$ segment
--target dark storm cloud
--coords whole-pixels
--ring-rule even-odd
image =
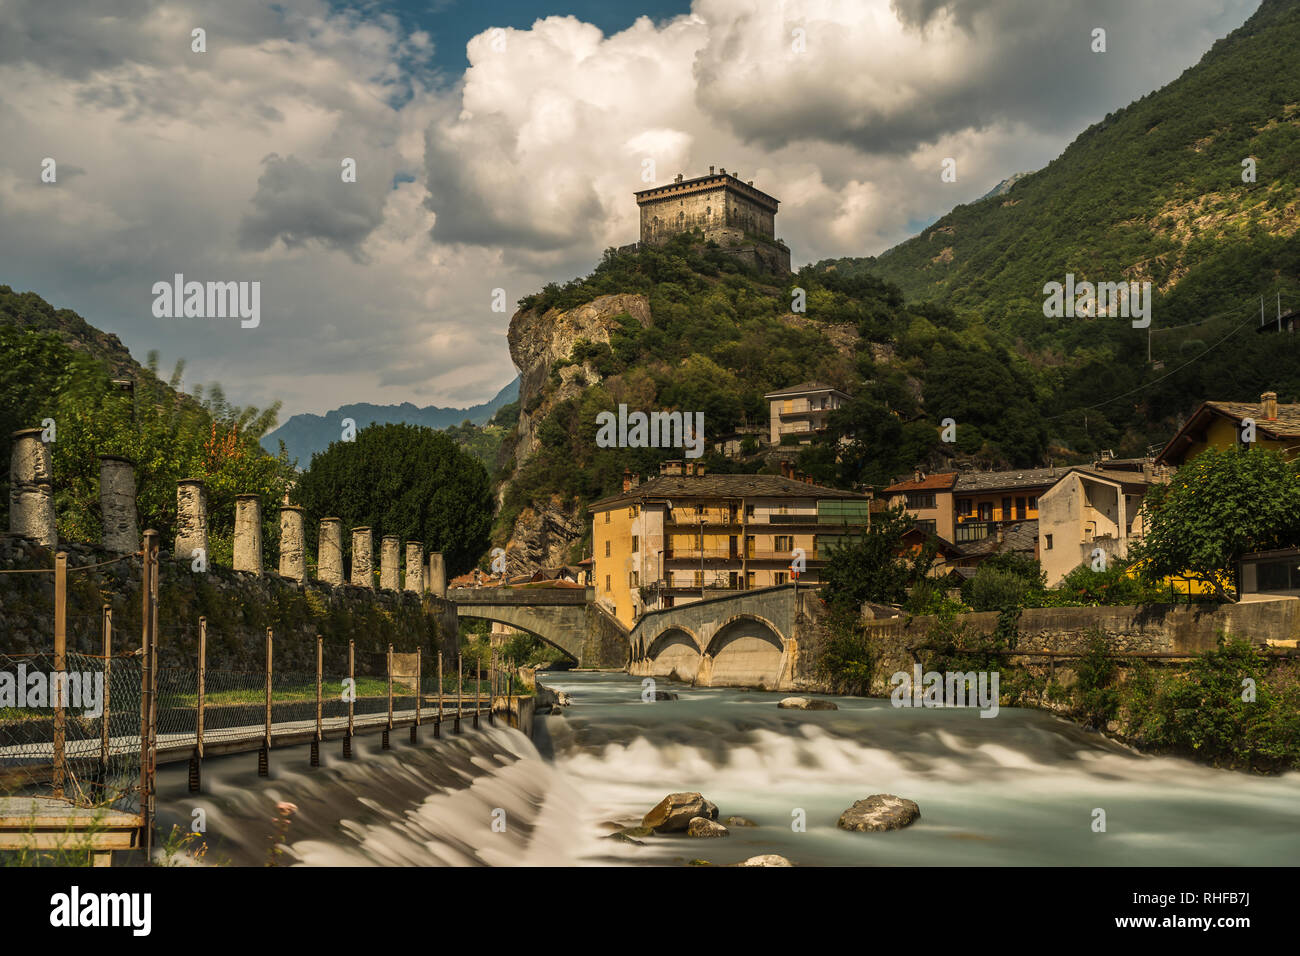
[[[784,45],[762,51],[777,68],[766,67],[753,46],[742,42],[754,29],[742,19],[717,24],[694,66],[701,106],[744,140],[773,149],[804,139],[838,143],[872,154],[902,154],[951,134],[1003,124],[1024,124],[1044,133],[1076,130],[1168,81],[1187,65],[1187,49],[1205,48],[1248,16],[1259,0],[1156,0],[1144,3],[1116,0],[1079,3],[1065,0],[891,0],[895,31],[873,32],[879,21],[792,20],[771,31],[785,42],[793,26],[807,30],[807,52],[790,58]],[[1092,52],[1093,29],[1106,30],[1106,53]]]
[[[314,240],[329,248],[346,252],[355,259],[360,259],[360,245],[383,220],[383,194],[373,188],[367,188],[362,182],[346,183],[341,179],[342,164],[315,163],[310,166],[293,156],[281,158],[273,153],[263,160],[264,169],[251,202],[253,210],[245,215],[239,226],[239,243],[245,249],[264,250],[278,240],[291,249]]]

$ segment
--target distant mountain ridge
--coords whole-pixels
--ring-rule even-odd
[[[262,447],[273,454],[278,452],[279,442],[283,440],[291,461],[296,458],[299,468],[307,468],[313,454],[323,451],[342,436],[343,419],[352,418],[359,430],[371,424],[407,423],[437,429],[444,429],[468,421],[476,425],[486,424],[498,409],[516,400],[519,393],[519,382],[518,377],[502,389],[488,402],[466,408],[432,406],[420,407],[408,402],[395,405],[379,405],[368,403],[349,404],[320,415],[306,413],[295,415],[261,440]]]

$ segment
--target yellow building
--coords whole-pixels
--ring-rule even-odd
[[[869,498],[859,494],[817,486],[795,478],[791,468],[783,475],[707,475],[703,466],[693,462],[664,462],[660,475],[641,484],[626,474],[623,492],[590,505],[593,521],[593,583],[596,599],[630,628],[644,611],[677,605],[730,592],[786,584],[793,580],[793,565],[801,551],[804,565],[798,583],[814,586],[833,546],[869,525]]]
[[[1208,448],[1224,449],[1243,444],[1280,451],[1289,459],[1294,458],[1300,450],[1300,404],[1278,404],[1276,392],[1264,392],[1259,403],[1211,401],[1203,402],[1156,458],[1156,463],[1178,467]],[[1253,441],[1247,442],[1248,425],[1253,426]]]

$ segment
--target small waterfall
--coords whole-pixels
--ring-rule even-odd
[[[337,740],[322,746],[322,767],[309,768],[307,747],[272,752],[271,779],[257,778],[255,753],[205,761],[203,794],[187,794],[184,763],[161,768],[161,827],[188,826],[194,807],[207,812],[206,863],[263,865],[274,843],[280,802],[294,803],[279,863],[317,865],[672,865],[700,858],[723,864],[773,852],[805,865],[1289,865],[1300,857],[1300,772],[1268,777],[1212,769],[1184,759],[1144,755],[1044,712],[1005,707],[991,720],[972,709],[893,708],[887,700],[836,698],[838,711],[777,710],[780,693],[674,686],[681,699],[643,703],[640,679],[625,674],[548,674],[546,683],[573,696],[574,706],[538,721],[535,743],[513,729],[486,726],[434,741],[430,727],[417,747],[394,733],[392,751],[381,751],[378,735],[354,739],[355,760],[342,761]],[[637,845],[608,838],[614,828],[634,824],[669,791],[699,791],[718,805],[721,818],[737,814],[757,822],[720,840],[651,835]],[[917,801],[923,816],[899,833],[849,834],[834,826],[842,810],[871,793],[892,793]],[[1096,808],[1106,810],[1106,833],[1091,828]]]

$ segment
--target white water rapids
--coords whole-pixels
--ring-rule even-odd
[[[271,752],[271,779],[259,779],[254,753],[206,761],[203,794],[187,794],[184,763],[160,770],[160,824],[188,827],[194,807],[206,811],[206,864],[262,865],[268,858],[279,801],[295,804],[279,862],[312,865],[672,865],[698,858],[726,864],[764,853],[778,853],[801,865],[1292,865],[1300,861],[1300,772],[1270,777],[1216,770],[1181,758],[1144,756],[1043,712],[1003,707],[992,720],[971,709],[895,709],[887,700],[836,698],[838,712],[778,711],[781,694],[672,686],[680,700],[642,703],[640,679],[613,674],[551,673],[543,681],[575,698],[563,715],[539,718],[535,742],[498,724],[435,740],[426,726],[417,747],[407,742],[405,729],[393,733],[393,751],[380,751],[378,735],[354,739],[354,760],[342,761],[338,741],[322,745],[322,768],[309,768],[306,747]],[[650,835],[641,847],[608,838],[613,824],[630,825],[672,791],[698,791],[718,805],[721,819],[738,814],[759,823],[718,839]],[[917,801],[922,817],[907,829],[891,833],[850,833],[836,829],[836,818],[853,802],[874,793],[891,793]],[[1096,809],[1105,810],[1105,833],[1093,830]],[[802,816],[806,830],[791,827]]]

